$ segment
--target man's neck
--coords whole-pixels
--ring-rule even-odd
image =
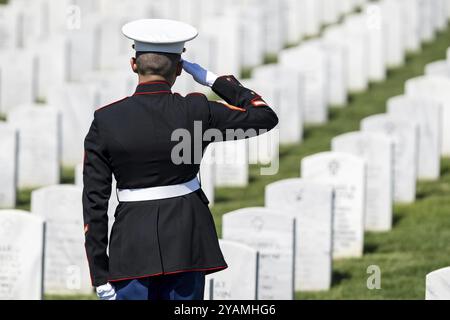
[[[139,84],[148,82],[157,81],[164,81],[170,83],[168,80],[161,76],[153,75],[145,76],[139,75]]]

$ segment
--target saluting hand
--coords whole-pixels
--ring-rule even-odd
[[[213,73],[205,69],[199,65],[182,59],[183,69],[193,77],[195,81],[202,85],[212,87],[214,83],[218,77]]]

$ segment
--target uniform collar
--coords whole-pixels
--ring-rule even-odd
[[[152,81],[140,83],[137,87],[134,95],[159,94],[165,94],[172,93],[170,84],[166,81],[162,80],[158,80],[156,81]]]

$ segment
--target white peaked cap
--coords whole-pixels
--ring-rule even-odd
[[[138,52],[157,52],[183,54],[185,42],[189,41],[197,37],[198,33],[197,29],[190,25],[182,22],[172,20],[160,19],[142,19],[140,20],[133,21],[123,26],[122,33],[129,39],[134,40],[135,44],[134,49]]]

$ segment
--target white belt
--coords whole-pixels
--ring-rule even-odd
[[[177,197],[189,194],[194,192],[200,188],[200,184],[197,177],[192,180],[188,182],[182,184],[165,186],[155,187],[136,189],[122,189],[124,190],[117,189],[117,195],[119,202],[130,202],[145,201],[165,199]]]

